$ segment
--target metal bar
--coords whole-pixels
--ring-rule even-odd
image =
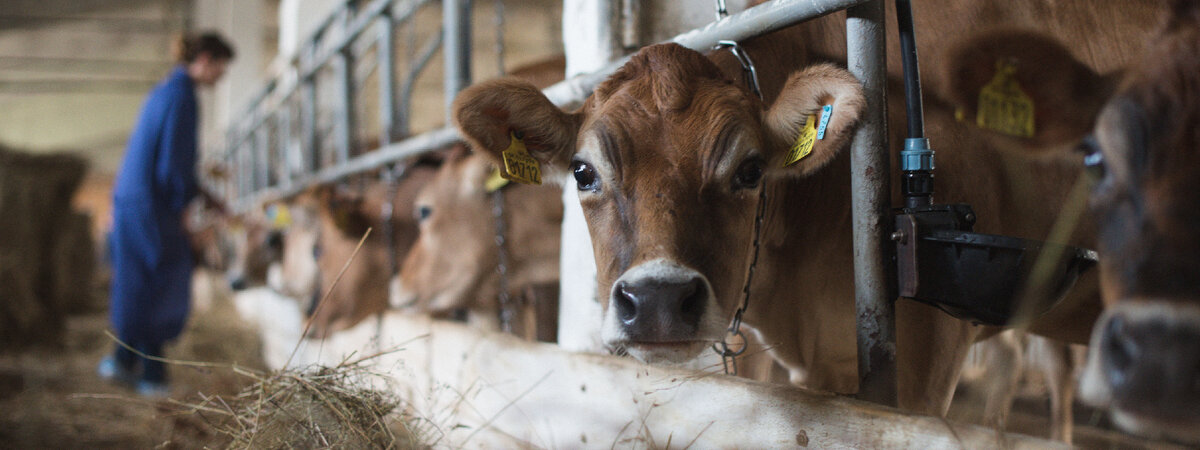
[[[277,85],[277,80],[273,80],[253,96],[245,111],[234,120],[244,123],[248,117],[273,95],[278,98],[287,98],[303,87],[303,80],[312,79],[321,68],[330,63],[330,59],[352,44],[357,37],[385,10],[391,11],[393,21],[404,21],[410,19],[419,8],[432,0],[421,0],[405,2],[402,9],[398,11],[391,7],[396,0],[376,0],[359,13],[356,20],[345,26],[346,32],[329,50],[322,51],[318,49],[315,41],[322,39],[330,22],[336,18],[344,17],[342,12],[346,5],[340,7],[324,21],[322,27],[313,33],[293,60],[297,73],[296,77]]]
[[[883,0],[874,0],[847,10],[847,39],[848,69],[863,85],[867,105],[851,147],[852,195],[851,204],[853,231],[859,386],[858,398],[896,407],[896,391],[894,295],[895,267],[890,263],[894,244],[889,238],[892,227],[890,207],[890,169],[887,137],[886,60],[886,44]]]
[[[354,118],[355,112],[354,103],[355,97],[353,66],[353,60],[349,52],[343,52],[333,62],[333,68],[338,88],[335,109],[336,122],[334,130],[336,157],[336,162],[340,164],[348,160],[351,154],[354,138],[355,122]]]
[[[669,41],[706,53],[721,40],[732,40],[739,41],[778,30],[798,23],[827,15],[863,3],[869,0],[775,0],[745,10],[700,28],[678,35]],[[565,109],[577,109],[597,85],[626,63],[631,57],[627,56],[614,61],[597,72],[577,76],[551,86],[543,91],[553,103]]]
[[[318,171],[314,174],[298,177],[291,187],[263,190],[245,199],[235,207],[235,211],[242,211],[258,203],[288,198],[301,192],[309,186],[332,183],[352,175],[376,169],[395,162],[423,154],[435,149],[444,148],[459,141],[461,137],[453,127],[444,127],[390,145],[354,158],[343,164]]]
[[[254,153],[255,157],[254,164],[254,171],[255,177],[254,189],[262,189],[270,186],[270,163],[269,159],[270,147],[270,138],[266,125],[257,129],[255,133]]]
[[[285,101],[276,113],[276,140],[277,158],[278,166],[275,171],[278,186],[289,186],[291,181],[291,170],[289,146],[291,131],[291,115],[288,105]]]
[[[399,122],[396,130],[400,136],[408,136],[411,132],[411,106],[413,90],[418,76],[427,66],[442,45],[444,34],[443,30],[439,29],[432,39],[422,49],[417,59],[405,76],[400,92],[399,111]]]
[[[471,84],[471,12],[472,0],[443,0],[443,23],[444,45],[443,55],[445,66],[444,76],[445,106],[446,123],[450,123],[452,119],[452,103],[457,93]]]
[[[238,153],[240,162],[238,170],[239,176],[239,199],[246,199],[252,197],[253,191],[251,184],[252,173],[251,158],[251,152],[243,145]]]
[[[377,48],[378,64],[379,95],[380,147],[391,143],[396,137],[397,122],[395,105],[396,91],[394,80],[395,76],[395,51],[394,47],[395,35],[395,24],[391,16],[391,7],[383,11],[380,27]]]
[[[302,110],[301,131],[302,143],[305,153],[310,157],[304,166],[305,174],[317,171],[320,166],[319,150],[320,146],[316,133],[316,88],[315,81],[311,76],[303,80],[303,97],[301,101]]]

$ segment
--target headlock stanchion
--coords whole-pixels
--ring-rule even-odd
[[[381,18],[390,24],[370,29],[392,34],[392,24],[409,20],[416,9],[430,0],[377,0],[355,9],[349,0],[317,28],[287,76],[268,85],[231,129],[225,161],[235,172],[228,195],[236,211],[243,211],[262,202],[287,198],[315,185],[335,182],[353,174],[374,170],[451,144],[461,139],[456,130],[448,126],[395,142],[390,137],[406,135],[413,77],[437,49],[437,43],[424,47],[421,60],[401,83],[399,106],[387,100],[392,93],[381,93],[381,117],[388,119],[380,148],[360,155],[347,154],[345,159],[324,167],[321,144],[325,137],[317,119],[316,73],[351,48],[357,37]],[[740,41],[847,9],[848,66],[866,88],[868,112],[854,139],[852,162],[854,194],[856,301],[858,311],[860,386],[865,399],[895,405],[893,298],[890,253],[891,220],[889,216],[885,97],[885,44],[882,0],[774,0],[728,16],[718,13],[719,21],[676,36],[671,41],[698,51],[708,51],[723,40]],[[290,176],[253,180],[254,166],[270,162],[250,159],[256,145],[251,136],[266,123],[264,112],[276,108],[292,108],[298,103],[303,162],[285,170]],[[469,82],[470,0],[443,0],[444,32],[432,37],[436,41],[444,37],[447,103]],[[555,104],[568,110],[579,107],[596,86],[629,60],[627,55],[595,72],[574,77],[542,91]],[[328,37],[339,18],[342,34],[330,44]],[[391,58],[379,57],[380,70],[387,70]],[[380,89],[394,89],[395,83],[387,80]],[[390,45],[376,45],[380,51],[389,51]],[[354,110],[353,95],[346,110]]]

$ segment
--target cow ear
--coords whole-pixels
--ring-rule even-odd
[[[576,138],[580,125],[580,115],[567,113],[558,108],[535,87],[527,82],[513,79],[498,79],[477,84],[462,91],[455,100],[453,106],[453,115],[456,125],[473,148],[498,161],[502,152],[508,148],[514,134],[522,139],[530,154],[544,166],[543,170],[552,174],[548,178],[559,178],[565,173],[575,149]]]
[[[345,238],[357,240],[361,238],[371,226],[372,220],[365,211],[365,198],[362,193],[341,185],[326,186],[318,192],[324,209],[332,223]]]
[[[956,115],[959,119],[989,131],[1002,146],[1031,151],[1059,148],[1063,144],[1076,142],[1093,128],[1094,121],[1116,84],[1115,79],[1102,76],[1074,57],[1069,50],[1052,38],[1036,32],[1013,30],[995,30],[978,34],[952,49],[948,55],[944,72],[948,91],[947,96],[957,106]],[[1028,104],[1032,119],[1021,113],[1007,114],[1003,111],[1023,110]]]
[[[808,176],[823,167],[843,150],[851,138],[865,106],[861,84],[848,71],[829,64],[822,64],[809,67],[790,76],[775,102],[765,113],[764,121],[771,144],[770,168],[786,167],[785,173],[795,176]],[[821,122],[825,122],[825,128],[822,134],[816,130]]]

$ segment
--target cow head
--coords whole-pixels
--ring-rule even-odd
[[[482,286],[494,282],[497,255],[491,198],[485,190],[484,183],[490,172],[490,164],[481,164],[477,157],[468,157],[465,152],[458,152],[447,159],[433,180],[418,192],[412,214],[419,224],[419,237],[405,259],[397,276],[392,279],[390,298],[393,307],[409,307],[425,311],[443,313],[473,305]]]
[[[792,74],[772,104],[765,104],[740,84],[729,79],[705,56],[672,43],[645,48],[600,86],[577,113],[563,113],[534,87],[510,80],[486,82],[465,90],[454,103],[457,126],[476,149],[497,156],[509,145],[511,134],[519,134],[550,180],[574,177],[592,238],[598,270],[598,296],[604,306],[602,338],[607,346],[648,362],[682,362],[695,357],[712,342],[720,339],[741,299],[740,293],[749,265],[753,227],[760,188],[772,178],[809,175],[828,163],[847,142],[864,104],[859,83],[846,71],[824,64]],[[819,114],[822,105],[834,105],[825,138],[816,142],[810,155],[784,168],[785,155],[810,115]]]
[[[520,185],[488,186],[495,168],[490,158],[479,154],[467,154],[464,147],[462,152],[449,156],[433,180],[417,194],[413,215],[419,222],[420,232],[391,286],[390,298],[394,307],[406,307],[442,314],[463,308],[494,309],[499,290],[496,209],[495,200],[501,200],[506,256],[506,274],[510,296],[526,286],[557,282],[558,275],[560,231],[562,216],[561,191],[553,188]],[[497,195],[494,188],[503,189]]]
[[[230,218],[222,230],[231,246],[231,254],[224,275],[233,290],[240,290],[251,286],[262,285],[267,282],[268,267],[280,261],[282,253],[282,223],[270,220],[261,209],[256,209],[241,217]],[[281,210],[282,206],[274,205],[269,207],[272,211]],[[278,213],[284,216],[288,213]]]
[[[968,117],[974,117],[975,99],[997,60],[1013,63],[1023,78],[1020,84],[1035,103],[1036,135],[1029,139],[1012,141],[1028,150],[1045,152],[1071,144],[1083,152],[1095,181],[1090,194],[1090,210],[1098,226],[1102,291],[1107,308],[1093,332],[1088,363],[1081,381],[1081,399],[1100,406],[1110,406],[1116,421],[1130,431],[1200,442],[1200,141],[1200,6],[1195,1],[1178,1],[1159,39],[1144,52],[1140,61],[1122,73],[1102,77],[1075,60],[1067,50],[1045,36],[1002,30],[982,35],[963,45],[955,54],[948,78]]]

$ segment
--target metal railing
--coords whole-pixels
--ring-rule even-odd
[[[390,37],[395,23],[407,20],[424,1],[375,0],[359,10],[349,1],[327,20],[307,42],[294,67],[294,75],[268,84],[244,117],[231,129],[227,161],[234,170],[235,189],[229,195],[236,210],[294,195],[311,186],[334,182],[359,173],[374,170],[460,141],[458,131],[448,126],[393,143],[395,137],[406,134],[407,103],[396,109]],[[858,321],[860,398],[895,406],[895,338],[892,285],[894,265],[888,263],[892,254],[888,146],[886,128],[886,69],[883,0],[778,0],[762,4],[674,37],[671,41],[699,51],[709,51],[721,40],[743,40],[847,9],[848,69],[865,85],[867,108],[851,148],[856,306]],[[316,126],[315,73],[332,64],[344,93],[351,90],[352,43],[376,20],[389,24],[381,27],[377,54],[381,84],[381,117],[385,122],[378,150],[352,156],[349,136],[354,125],[352,94],[338,100],[334,116],[339,119],[330,132],[335,137],[336,159],[327,166],[320,165],[322,133]],[[443,0],[443,34],[429,42],[441,42],[446,56],[445,90],[447,106],[455,94],[469,83],[469,0]],[[543,91],[554,104],[567,109],[579,107],[595,87],[628,60],[628,55],[593,73],[580,75],[548,87]],[[268,131],[294,127],[290,112],[281,119],[280,106],[300,98],[301,153],[312,159],[304,165],[290,159],[288,136],[272,138]],[[411,98],[412,77],[424,66],[423,62],[410,71],[402,89],[403,99]],[[286,167],[271,177],[272,145],[279,154],[273,159]],[[332,44],[322,42],[339,24],[341,32]],[[422,52],[425,62],[437,49],[428,45]]]

